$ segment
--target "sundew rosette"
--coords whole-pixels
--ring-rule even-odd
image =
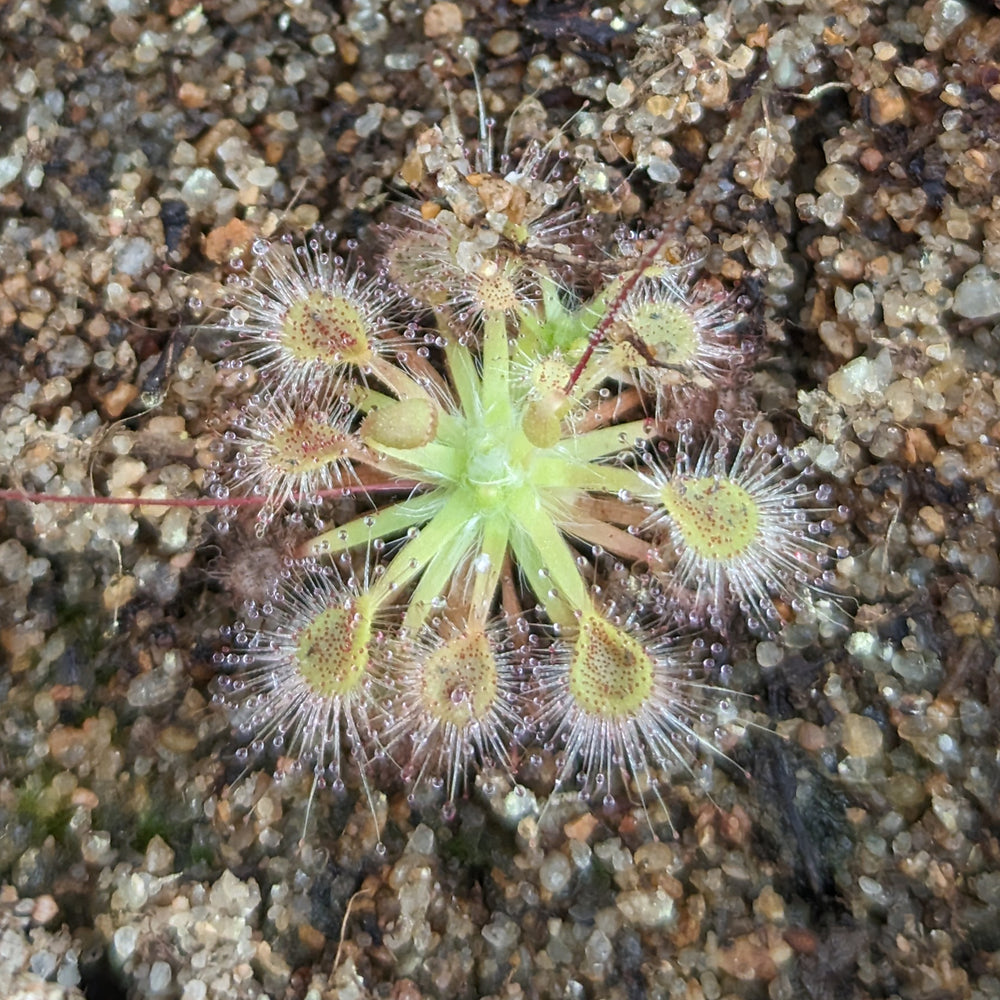
[[[687,616],[720,627],[737,611],[770,629],[781,623],[775,600],[794,605],[818,578],[825,526],[813,510],[807,480],[756,424],[733,447],[723,443],[723,428],[695,461],[688,457],[690,442],[664,442],[658,416],[678,399],[677,384],[701,388],[725,376],[739,318],[679,280],[677,268],[642,258],[618,268],[586,297],[575,294],[545,263],[510,240],[487,240],[465,263],[456,260],[430,313],[403,313],[404,296],[387,291],[386,267],[363,279],[310,240],[307,251],[257,249],[260,265],[230,317],[263,384],[238,429],[231,492],[244,489],[265,501],[264,527],[284,510],[322,503],[324,493],[351,499],[358,513],[300,541],[298,556],[356,568],[347,589],[308,575],[300,582],[319,596],[283,595],[296,623],[265,635],[246,678],[266,732],[340,770],[332,744],[345,734],[363,769],[371,746],[387,748],[410,787],[440,786],[451,804],[476,768],[514,769],[518,742],[529,730],[560,751],[559,786],[578,773],[586,792],[603,798],[620,778],[649,787],[649,773],[673,766],[700,740],[699,714],[712,697],[678,660],[667,606],[651,633],[627,607],[610,607],[601,592],[607,563],[655,576],[665,593],[680,597]],[[311,666],[300,644],[330,625],[352,646],[340,668]],[[457,252],[439,226],[421,225],[407,234],[408,252],[433,261]],[[535,628],[560,634],[550,657],[526,655],[523,637]],[[342,332],[324,342],[317,330],[339,309]],[[622,367],[622,344],[644,362]]]

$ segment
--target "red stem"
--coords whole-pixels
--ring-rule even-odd
[[[4,489],[0,489],[0,500],[9,500],[33,503],[65,503],[87,505],[104,505],[203,508],[224,508],[244,506],[263,506],[268,500],[262,497],[240,497],[218,498],[210,497],[188,498],[127,498],[81,495],[65,495]],[[325,498],[340,498],[346,495],[361,493],[408,491],[420,487],[418,483],[406,481],[348,486],[318,492],[318,496]]]
[[[600,321],[589,336],[587,347],[572,372],[564,389],[564,394],[568,396],[585,369],[598,345],[604,338],[623,302],[666,243],[670,235],[670,229],[664,229],[649,249],[642,254],[634,270],[624,282]]]

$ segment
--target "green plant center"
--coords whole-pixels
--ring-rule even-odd
[[[331,359],[343,364],[361,364],[370,359],[371,351],[365,322],[358,308],[345,297],[314,290],[309,295],[295,301],[287,310],[281,328],[281,341],[286,350],[297,360],[330,363]]]
[[[428,656],[423,668],[422,699],[427,710],[443,724],[450,724],[461,730],[485,718],[497,696],[498,686],[497,667],[488,639],[481,630],[451,639]]]
[[[700,478],[688,477],[676,477],[661,488],[661,497],[664,507],[683,537],[685,544],[701,558],[725,562],[734,560],[745,554],[759,534],[761,517],[759,506],[752,495],[744,488],[731,480],[709,476]]]
[[[592,615],[584,619],[574,646],[569,671],[569,691],[576,703],[587,714],[607,719],[627,717],[636,714],[652,695],[654,671],[653,664],[639,642],[608,621]]]
[[[515,458],[512,447],[514,436],[521,436],[517,428],[506,426],[496,429],[490,429],[477,422],[470,422],[467,427],[465,465],[462,484],[469,492],[477,508],[486,510],[502,508],[513,490],[524,482],[525,470],[523,463]]]
[[[324,699],[345,698],[360,688],[368,663],[368,644],[371,637],[370,621],[359,613],[354,601],[347,601],[344,606],[328,607],[302,629],[296,640],[295,656],[299,674],[312,693]]]
[[[633,333],[645,346],[656,361],[662,364],[679,365],[689,362],[695,357],[698,347],[698,337],[692,318],[688,311],[673,302],[645,302],[627,319]]]

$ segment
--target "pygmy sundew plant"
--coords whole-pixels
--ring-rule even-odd
[[[721,628],[738,611],[759,631],[781,623],[772,597],[798,601],[820,573],[824,534],[802,475],[753,414],[718,414],[708,429],[675,411],[733,381],[743,361],[741,316],[731,295],[695,277],[696,265],[665,260],[661,239],[608,263],[590,289],[580,289],[567,265],[586,228],[563,203],[566,192],[537,149],[525,157],[533,169],[498,174],[470,161],[435,129],[422,138],[410,174],[437,198],[402,210],[372,275],[334,253],[335,236],[314,232],[301,243],[259,241],[232,285],[229,325],[240,364],[255,366],[261,385],[228,436],[234,450],[226,488],[261,497],[260,532],[288,508],[314,527],[266,607],[250,607],[221,696],[237,706],[247,734],[314,763],[318,781],[341,781],[341,735],[346,735],[364,779],[372,755],[390,754],[410,782],[442,785],[449,805],[461,793],[472,765],[511,769],[516,746],[531,737],[557,754],[557,781],[612,800],[619,775],[655,791],[656,770],[684,760],[730,707],[724,693],[705,686],[712,664],[704,640],[684,636],[678,625]],[[355,498],[358,515],[332,527],[319,520],[330,493]],[[629,586],[614,588],[609,577],[631,570]]]

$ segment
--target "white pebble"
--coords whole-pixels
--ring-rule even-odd
[[[984,319],[1000,314],[1000,279],[983,265],[976,265],[967,271],[955,292],[953,308],[958,315],[971,319]]]
[[[120,962],[124,963],[130,958],[134,951],[139,937],[139,929],[134,926],[127,925],[118,929],[113,935],[112,946],[116,956]]]
[[[172,977],[172,970],[169,964],[161,959],[153,963],[149,975],[149,988],[152,993],[161,993],[165,991],[170,984]]]
[[[568,886],[572,873],[572,867],[566,856],[561,851],[552,851],[546,856],[539,869],[539,876],[542,887],[553,893],[560,893]]]
[[[191,980],[185,986],[180,1000],[205,1000],[207,993],[207,986],[202,980]]]

